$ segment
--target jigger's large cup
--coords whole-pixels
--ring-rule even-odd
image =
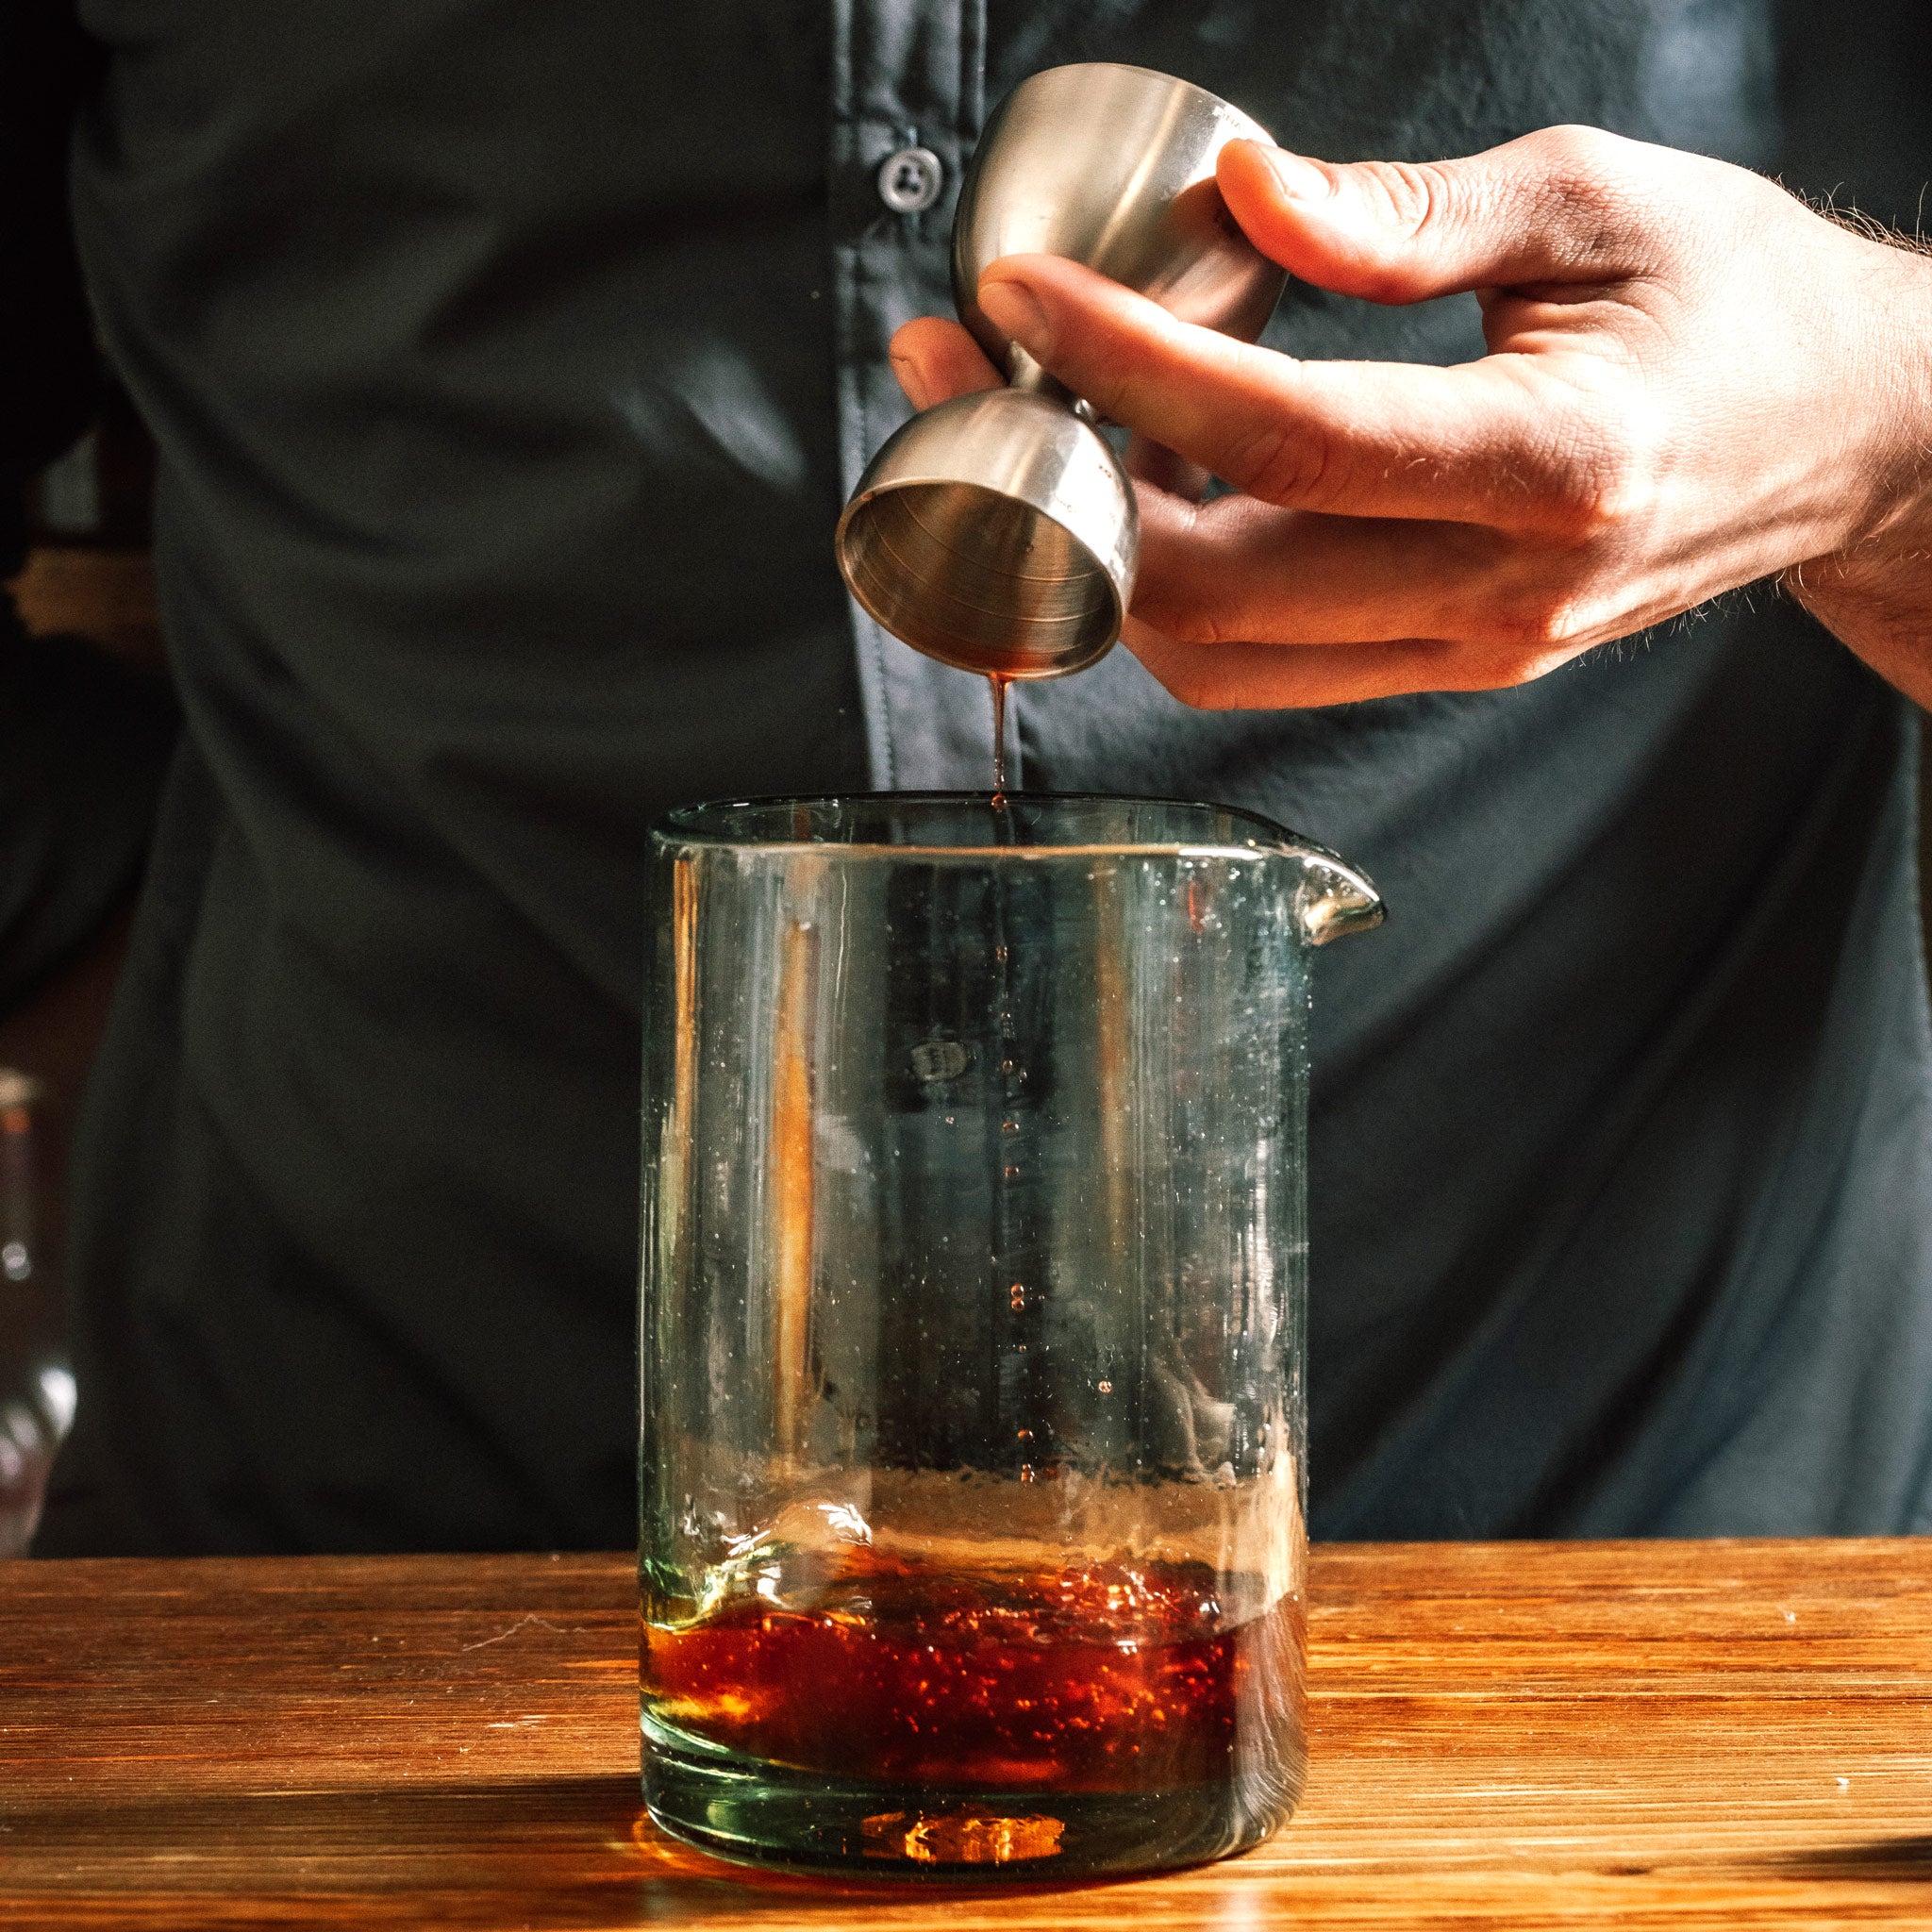
[[[643,1780],[653,1816],[674,1832],[726,1855],[904,1874],[1041,1877],[1195,1861],[1248,1846],[1288,1817],[1303,1777],[1305,1103],[1311,949],[1381,917],[1371,885],[1341,860],[1257,817],[1206,806],[1106,798],[901,795],[708,806],[676,813],[657,827],[644,1140],[641,1503]]]

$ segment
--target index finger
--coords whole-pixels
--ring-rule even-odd
[[[1585,405],[1589,358],[1557,351],[1533,357],[1502,353],[1452,368],[1385,362],[1304,361],[1178,321],[1154,303],[1071,261],[1052,257],[1015,257],[994,263],[981,279],[981,304],[996,323],[1101,414],[1141,431],[1249,494],[1284,507],[1342,514],[1476,522],[1515,528],[1569,525],[1579,478],[1594,474],[1599,434]]]

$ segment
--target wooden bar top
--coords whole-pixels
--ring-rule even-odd
[[[1754,1927],[1932,1923],[1932,1540],[1801,1542],[1327,1546],[1314,1553],[1310,1618],[1311,1775],[1304,1807],[1285,1831],[1243,1858],[1150,1880],[950,1890],[749,1874],[670,1843],[645,1820],[638,1794],[633,1567],[621,1556],[0,1563],[0,1926],[65,1927],[442,1926],[467,1928],[961,1926],[1193,1928],[1467,1926]]]

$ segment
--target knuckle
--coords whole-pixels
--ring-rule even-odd
[[[1606,131],[1581,124],[1563,124],[1545,128],[1530,137],[1551,179],[1591,184],[1603,180],[1612,172],[1612,158],[1621,144]]]
[[[1579,547],[1601,546],[1641,524],[1652,514],[1660,491],[1664,463],[1660,437],[1642,407],[1631,400],[1613,412],[1614,430],[1599,423],[1572,430],[1542,468],[1539,519],[1554,538]]]
[[[1528,682],[1568,656],[1575,641],[1587,627],[1587,620],[1574,592],[1566,587],[1537,584],[1517,591],[1501,604],[1491,626],[1501,684]]]
[[[1621,260],[1627,251],[1633,210],[1642,197],[1641,186],[1632,177],[1630,144],[1598,128],[1565,125],[1542,130],[1534,137],[1540,178],[1535,217],[1547,234],[1559,240],[1577,269]]]
[[[1512,655],[1504,667],[1504,675],[1499,681],[1499,688],[1515,688],[1539,680],[1570,660],[1574,654],[1574,648],[1566,646],[1562,648],[1524,651]]]
[[[1186,364],[1188,349],[1183,325],[1151,303],[1119,291],[1106,302],[1095,328],[1068,331],[1056,373],[1070,383],[1103,421],[1138,427],[1160,415],[1177,364]]]
[[[1215,612],[1203,608],[1174,611],[1172,623],[1164,627],[1178,641],[1206,651],[1214,649],[1234,641],[1234,635]]]
[[[1228,655],[1210,642],[1197,641],[1163,625],[1158,627],[1158,648],[1149,650],[1145,640],[1138,648],[1138,656],[1158,684],[1175,700],[1192,710],[1226,709],[1242,702],[1239,690],[1238,666],[1230,662]]]
[[[1203,626],[1196,613],[1186,607],[1167,599],[1137,594],[1133,607],[1133,615],[1173,642],[1191,646],[1208,641],[1202,634]]]
[[[1199,601],[1198,595],[1191,595],[1183,586],[1163,589],[1144,582],[1136,589],[1131,608],[1133,616],[1171,641],[1193,646],[1217,642],[1217,625]]]
[[[1079,391],[1088,405],[1103,422],[1117,423],[1132,422],[1136,413],[1137,386],[1131,374],[1116,358],[1100,357],[1079,372]]]
[[[1264,423],[1254,425],[1232,451],[1227,480],[1249,495],[1274,505],[1320,509],[1333,497],[1336,470],[1331,440],[1310,424]]]
[[[1157,681],[1177,701],[1192,710],[1216,708],[1215,696],[1217,682],[1211,672],[1190,652],[1165,658],[1157,670]]]
[[[1191,672],[1180,675],[1168,688],[1171,693],[1188,708],[1204,711],[1230,708],[1240,702],[1238,694],[1231,691],[1224,679],[1210,672]]]
[[[1414,251],[1429,238],[1451,230],[1470,218],[1473,189],[1447,167],[1426,163],[1371,161],[1357,164],[1355,183],[1370,215],[1369,233],[1372,237],[1351,291],[1373,300],[1396,303],[1413,299]]]
[[[1472,691],[1498,691],[1517,688],[1537,681],[1569,660],[1575,654],[1573,649],[1492,641],[1461,654],[1456,661],[1453,684],[1445,678],[1445,688]]]
[[[1386,224],[1411,236],[1441,222],[1451,211],[1456,192],[1451,175],[1440,166],[1426,163],[1371,161],[1359,164],[1358,180]]]
[[[1569,464],[1562,470],[1547,503],[1555,533],[1580,546],[1599,542],[1636,523],[1648,502],[1649,492],[1641,467],[1627,451],[1604,451],[1584,461]]]

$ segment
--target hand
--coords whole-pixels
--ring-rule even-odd
[[[1218,179],[1228,207],[1258,247],[1309,283],[1387,304],[1476,291],[1490,354],[1457,368],[1296,359],[1176,322],[1154,304],[1056,257],[1009,257],[988,269],[979,291],[987,313],[1098,411],[1235,486],[1212,505],[1141,482],[1141,569],[1125,641],[1167,687],[1191,705],[1302,707],[1409,691],[1497,688],[1535,678],[1593,644],[1658,622],[1726,590],[1778,572],[1850,644],[1923,701],[1932,690],[1932,261],[1828,222],[1765,179],[1725,164],[1581,128],[1552,128],[1467,159],[1424,166],[1321,163],[1245,142],[1223,152]],[[920,408],[999,378],[956,324],[924,320],[900,330],[891,352],[904,388]]]

